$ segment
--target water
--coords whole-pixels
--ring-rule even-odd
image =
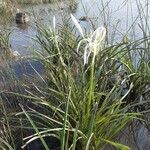
[[[28,26],[22,25],[24,26],[19,26],[15,24],[15,21],[7,24],[7,28],[11,31],[9,42],[11,46],[12,51],[18,51],[21,56],[26,56],[31,55],[33,49],[39,50],[40,46],[35,44],[31,38],[36,38],[37,30],[36,32],[35,21],[40,22],[45,25],[48,26],[52,25],[53,16],[57,17],[56,18],[56,23],[60,23],[62,22],[61,18],[62,14],[70,17],[70,12],[79,20],[81,17],[86,16],[90,19],[86,21],[79,21],[82,28],[86,30],[93,30],[93,24],[91,24],[91,21],[94,22],[94,28],[96,28],[103,25],[108,27],[110,38],[110,42],[112,43],[115,41],[119,40],[127,33],[134,38],[134,36],[139,37],[140,33],[138,25],[139,21],[139,13],[136,1],[132,0],[128,0],[128,3],[125,3],[125,0],[79,0],[75,2],[77,3],[68,4],[68,1],[48,4],[31,5],[27,5],[22,8],[22,11],[26,12],[30,17],[30,22]],[[146,1],[141,0],[141,4],[144,8],[144,4],[146,4]],[[127,31],[131,26],[135,29]],[[133,23],[136,19],[136,21],[133,25]]]
[[[77,0],[76,3],[69,4],[68,1],[48,4],[30,5],[25,5],[21,10],[25,12],[30,16],[30,22],[28,26],[22,25],[24,26],[19,26],[15,24],[15,21],[8,23],[6,27],[11,31],[9,42],[11,46],[12,51],[18,51],[21,56],[26,56],[31,55],[33,49],[40,50],[40,46],[33,42],[32,38],[36,38],[37,33],[35,25],[35,22],[40,22],[45,25],[48,26],[52,25],[53,16],[57,17],[56,18],[56,24],[62,22],[61,16],[64,15],[70,17],[70,12],[75,16],[78,21],[82,16],[86,16],[90,19],[86,21],[79,21],[82,28],[86,30],[91,30],[100,26],[107,26],[109,33],[110,40],[109,38],[110,43],[116,42],[117,40],[121,40],[125,34],[129,34],[131,38],[135,38],[140,37],[141,33],[138,23],[140,22],[139,17],[140,19],[139,11],[137,6],[137,2],[143,6],[144,9],[144,4],[147,4],[146,0],[136,0],[138,1],[133,0],[129,0],[126,3],[125,0]],[[94,22],[94,28],[92,23],[90,22]]]
[[[136,37],[138,37],[140,33],[140,29],[138,25],[139,19],[138,6],[137,8],[136,1],[132,0],[128,0],[128,3],[125,3],[125,0],[78,0],[77,2],[69,6],[75,5],[74,9],[71,12],[70,7],[68,7],[68,2],[62,2],[49,4],[29,5],[24,6],[22,9],[29,14],[30,18],[30,26],[19,27],[13,22],[9,24],[8,23],[8,27],[11,31],[10,42],[12,49],[12,50],[16,50],[22,55],[26,55],[30,54],[29,48],[31,50],[34,44],[32,40],[31,41],[31,37],[36,37],[36,30],[34,27],[34,22],[37,21],[42,23],[43,24],[47,25],[52,24],[53,16],[57,17],[56,18],[57,23],[61,23],[61,17],[63,13],[67,14],[71,13],[78,19],[82,17],[83,16],[87,16],[89,17],[91,21],[85,21],[80,21],[81,27],[87,30],[94,28],[90,22],[94,22],[94,26],[95,28],[104,25],[108,27],[110,36],[110,42],[114,42],[114,38],[117,41],[121,37],[127,33],[133,37],[136,33]],[[140,5],[143,5],[143,8],[146,1],[142,0]],[[128,30],[131,29],[134,28],[134,30]],[[135,21],[135,24],[132,23]]]

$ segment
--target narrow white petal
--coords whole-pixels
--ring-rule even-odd
[[[79,32],[80,32],[81,36],[84,37],[83,31],[80,25],[75,17],[71,14],[71,18]]]
[[[88,63],[87,56],[87,48],[85,47],[83,58],[84,62],[84,65]]]
[[[83,58],[84,60],[84,65],[88,63],[88,61],[90,54],[91,53],[89,49],[89,45],[87,45],[84,50]]]
[[[105,29],[102,25],[102,27],[97,28],[93,33],[91,38],[93,42],[96,41],[101,42],[103,39],[104,41],[104,39],[106,35],[106,27]]]
[[[56,23],[56,19],[54,15],[53,20],[53,26],[55,32]]]
[[[79,51],[79,50],[81,43],[88,42],[88,39],[83,39],[78,43],[77,50],[77,54]]]

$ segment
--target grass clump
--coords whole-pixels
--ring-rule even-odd
[[[0,15],[1,23],[3,23],[4,24],[9,22],[12,21],[13,11],[14,13],[14,7],[13,9],[12,4],[9,0],[8,2],[6,1],[1,1],[0,6]]]
[[[17,113],[17,118],[10,114],[9,118],[14,118],[20,127],[18,118],[22,119],[22,129],[28,128],[32,134],[27,136],[23,147],[26,147],[39,138],[47,150],[49,142],[44,142],[47,137],[53,137],[60,141],[60,146],[62,150],[75,149],[92,150],[103,149],[108,143],[120,149],[131,149],[128,147],[120,144],[113,140],[128,123],[135,119],[140,117],[139,111],[136,109],[145,106],[139,104],[139,99],[142,92],[146,89],[149,75],[146,71],[147,78],[141,87],[139,84],[142,78],[140,76],[140,64],[137,72],[135,69],[132,58],[130,56],[134,47],[136,51],[140,45],[141,46],[150,38],[142,39],[132,42],[122,42],[116,45],[108,46],[105,42],[105,36],[106,32],[105,28],[101,27],[90,33],[84,33],[82,29],[75,18],[72,15],[72,19],[81,36],[77,37],[74,27],[67,28],[63,26],[57,27],[55,24],[55,17],[52,28],[42,28],[38,25],[38,33],[36,42],[40,44],[42,51],[38,52],[36,57],[45,67],[45,74],[39,76],[44,82],[42,86],[31,82],[30,84],[24,86],[26,92],[24,94],[16,93],[15,96],[25,99],[28,103],[21,105],[22,112]],[[140,96],[135,93],[141,91]],[[143,100],[146,105],[146,99]],[[13,93],[7,92],[11,95]],[[140,110],[143,111],[146,109]]]

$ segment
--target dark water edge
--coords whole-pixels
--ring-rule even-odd
[[[74,5],[76,6],[74,10],[75,11],[70,11],[69,8],[66,3],[61,2],[57,3],[46,4],[32,5],[25,5],[25,6],[21,8],[21,11],[25,12],[29,15],[30,19],[30,25],[28,26],[19,26],[15,24],[15,20],[8,22],[7,26],[11,32],[10,39],[10,43],[12,47],[13,50],[16,50],[23,55],[27,55],[28,54],[27,49],[32,47],[33,45],[32,41],[33,42],[30,38],[30,37],[35,38],[37,33],[35,27],[34,29],[35,22],[40,22],[44,25],[48,25],[48,26],[52,24],[53,16],[57,17],[56,18],[56,24],[62,22],[62,18],[61,18],[64,14],[64,16],[68,15],[72,13],[80,23],[81,27],[87,30],[88,30],[92,29],[91,20],[96,28],[105,24],[108,23],[109,28],[111,34],[112,34],[110,38],[117,40],[124,34],[128,31],[128,34],[132,36],[131,30],[129,33],[128,29],[131,25],[134,20],[138,15],[138,9],[135,2],[134,1],[128,5],[125,5],[123,2],[126,0],[114,0],[109,2],[109,0],[103,0],[104,4],[106,13],[110,14],[109,15],[105,17],[107,20],[104,19],[104,15],[105,14],[100,11],[103,9],[100,0],[75,0],[76,3],[70,6]],[[136,22],[133,26],[133,28],[135,28],[136,33],[136,37],[139,36],[140,31],[138,26],[139,20],[138,18]],[[85,16],[89,17],[91,21],[79,21],[81,17],[83,17]],[[113,26],[115,27],[118,21],[117,30],[116,32],[114,31]],[[129,9],[133,8],[133,12]],[[142,5],[144,5],[144,2],[142,2]],[[128,6],[131,5],[130,7]],[[130,13],[130,18],[129,16]]]
[[[4,81],[7,83],[7,82],[14,81],[14,79],[17,80],[19,80],[25,77],[26,76],[35,76],[39,74],[39,75],[43,75],[44,73],[44,65],[39,60],[29,59],[22,59],[24,60],[20,60],[16,62],[11,62],[7,63],[7,66],[5,67],[1,67],[0,70],[0,76],[4,78],[1,78],[0,80],[1,82]]]
[[[60,140],[56,139],[58,138],[52,137],[47,137],[43,138],[49,149],[50,150],[61,150],[60,145]],[[31,142],[31,143],[26,146],[24,150],[45,150],[45,149],[40,139],[37,139]],[[19,147],[15,150],[20,150],[21,146],[17,146]]]
[[[14,70],[14,72],[17,78],[20,78],[24,75],[31,75],[39,73],[37,74],[43,74],[44,72],[44,66],[40,61],[34,60],[24,60],[22,61],[17,63],[10,67]]]

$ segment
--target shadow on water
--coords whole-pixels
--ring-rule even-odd
[[[60,150],[61,149],[60,146],[60,142],[57,138],[51,137],[44,137],[44,140],[50,150]],[[41,139],[37,139],[33,141],[29,144],[28,144],[24,150],[45,150],[45,149],[41,141],[39,140]],[[20,147],[19,147],[15,150],[20,150]]]
[[[20,78],[25,75],[27,76],[27,75],[42,74],[44,73],[44,66],[40,61],[34,60],[30,59],[32,60],[23,60],[19,62],[18,62],[11,66],[11,68],[12,68],[14,72],[16,77],[19,78]]]
[[[60,22],[61,22],[61,17],[62,11],[70,11],[75,12],[75,11],[77,8],[77,3],[71,5],[70,3],[69,6],[67,4],[60,2],[58,3],[45,4],[33,5],[28,5],[24,6],[23,11],[23,12],[27,12],[29,15],[30,19],[29,23],[21,24],[15,24],[15,20],[11,23],[8,24],[8,28],[12,31],[11,32],[9,39],[9,42],[11,46],[12,51],[17,51],[21,56],[22,57],[26,57],[26,56],[30,57],[32,55],[31,50],[36,49],[36,50],[40,50],[40,46],[35,43],[33,39],[34,38],[36,38],[37,33],[36,26],[35,22],[40,21],[44,22],[42,23],[48,25],[52,19],[54,15],[58,18],[57,21]],[[29,75],[37,73],[42,74],[44,70],[44,66],[39,61],[31,60],[27,59],[29,60],[24,60],[18,61],[10,65],[10,66],[14,72],[17,78],[21,78],[24,75]]]
[[[21,60],[22,59],[15,61],[4,62],[6,63],[4,65],[0,67],[0,77],[3,77],[1,78],[0,79],[1,87],[2,87],[4,86],[1,86],[6,84],[15,82],[15,80],[21,80],[25,78],[25,77],[38,76],[38,75],[43,76],[45,72],[44,65],[40,61],[32,59],[23,59]]]

